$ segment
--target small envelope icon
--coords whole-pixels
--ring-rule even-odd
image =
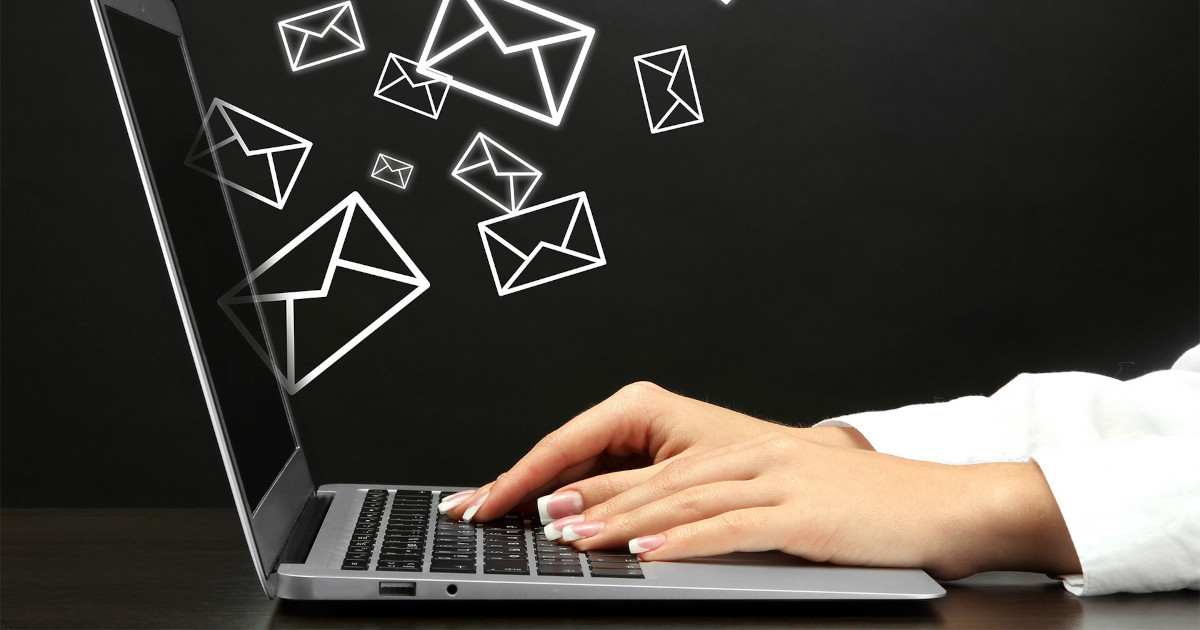
[[[514,212],[520,209],[542,176],[541,172],[482,133],[478,133],[452,172],[452,176],[506,212]]]
[[[482,222],[479,227],[486,255],[499,295],[503,296],[603,266],[606,262],[586,194],[581,192],[576,194]]]
[[[651,133],[658,133],[704,122],[687,46],[673,48],[637,56],[634,60]]]
[[[406,58],[390,53],[374,92],[376,97],[437,120],[441,112],[449,87],[446,82],[450,78],[430,70],[425,77],[416,72],[416,63]]]
[[[297,71],[364,51],[365,45],[352,3],[349,0],[277,22],[291,70]]]
[[[433,77],[448,76],[450,86],[500,106],[555,126],[560,124],[577,83],[595,35],[595,29],[521,0],[442,0],[418,63],[418,72]],[[534,73],[530,81],[520,81],[518,85],[496,86],[495,71],[483,68],[480,64],[460,61],[482,56],[490,60],[486,67],[501,66],[519,72]]]
[[[219,99],[214,99],[204,119],[203,126],[192,145],[185,163],[227,185],[278,209],[283,208],[313,145],[310,141]],[[211,147],[206,137],[206,129],[212,137]]]
[[[380,153],[373,168],[371,177],[401,189],[406,189],[414,169],[413,165]]]
[[[273,371],[288,392],[295,394],[427,290],[431,285],[357,191],[329,211],[218,300],[220,307]],[[283,333],[283,339],[272,345],[283,366],[274,365],[262,339],[260,321],[283,322],[284,331],[268,330],[267,335]]]

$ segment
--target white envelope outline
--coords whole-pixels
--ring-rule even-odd
[[[381,153],[378,156],[373,169],[372,178],[402,189],[406,189],[412,173],[415,166]]]
[[[359,194],[354,192],[278,251],[218,300],[218,304],[271,369],[288,392],[294,394],[307,385],[429,288],[430,283]],[[295,302],[325,298],[330,291],[338,269],[346,269],[413,286],[413,290],[317,366],[303,375],[297,374],[295,364]],[[321,228],[340,216],[342,224],[320,287],[310,289],[269,294],[256,294],[248,290],[249,284],[267,272]],[[286,345],[283,357],[286,367],[283,371],[271,360],[270,355],[232,309],[233,305],[284,301],[287,309]],[[385,240],[410,275],[342,259],[342,251],[351,223],[356,220],[368,220]]]
[[[479,132],[462,156],[450,175],[480,195],[506,212],[514,212],[520,209],[542,176],[541,171],[485,135]],[[494,198],[471,181],[471,176],[480,176],[507,179],[508,198],[503,200]],[[509,167],[502,167],[496,164],[495,155],[502,154],[509,163]],[[468,165],[468,158],[482,152],[485,159]]]
[[[214,99],[204,118],[203,125],[191,147],[185,164],[216,179],[225,185],[240,191],[278,209],[283,209],[314,143],[220,99]],[[218,159],[221,149],[233,145],[240,149],[245,157],[260,159],[269,171],[273,189],[269,194],[253,190],[236,182],[224,173],[219,173],[197,162],[215,152]],[[278,137],[282,136],[280,143],[251,147],[243,136],[243,128],[248,125],[260,125],[269,129]],[[280,172],[275,158],[282,152],[303,151],[290,176]],[[213,130],[212,117],[217,114],[230,131],[229,136],[212,138],[212,146],[208,145],[206,130]],[[286,179],[286,186],[281,182]]]
[[[418,63],[418,73],[436,77],[449,76],[448,85],[479,98],[557,127],[562,120],[581,73],[595,35],[595,29],[551,12],[522,0],[442,0]],[[545,107],[536,108],[514,102],[508,97],[479,88],[468,79],[451,76],[437,65],[484,36],[489,37],[503,55],[525,55],[532,58]],[[508,42],[480,7],[480,1],[507,5],[509,10],[523,11],[543,21],[553,22],[562,33],[530,41]],[[582,45],[574,62],[566,86],[559,95],[551,84],[543,49],[583,38]],[[439,37],[445,16],[452,5],[458,7],[458,11],[468,10],[478,22],[478,28],[446,45],[433,50]]]
[[[351,0],[343,2],[280,21],[278,26],[291,70],[297,71],[350,55],[365,51],[365,44]],[[339,38],[345,47],[330,54],[305,60],[304,54],[312,38],[323,39],[330,36]],[[300,38],[298,42],[294,41],[296,37]]]
[[[601,245],[586,193],[581,192],[513,213],[487,220],[478,224],[488,263],[499,295],[504,296],[606,265],[606,258]],[[568,210],[573,212],[568,226],[561,239],[554,242],[542,240],[529,251],[523,251],[501,235],[502,223],[541,211],[553,210]],[[523,274],[537,256],[546,252],[555,252],[577,258],[580,266],[546,277],[522,278]],[[493,252],[493,248],[503,248],[523,261],[514,272],[504,277],[499,274]],[[586,252],[570,249],[568,245],[581,230],[588,230],[590,238],[583,241],[595,252]]]
[[[435,78],[428,78],[416,75],[416,62],[396,54],[390,52],[373,95],[383,100],[435,119],[439,117],[447,94],[449,90],[448,76],[432,71],[424,73]]]
[[[705,122],[695,81],[689,53],[686,45],[637,56],[634,59],[643,100],[651,133],[658,133]],[[667,89],[668,94],[673,99],[670,106],[662,111],[654,111],[647,94],[646,81],[643,74],[648,72],[665,74],[670,79]],[[690,117],[685,116],[685,120],[668,126],[666,122],[681,106]]]

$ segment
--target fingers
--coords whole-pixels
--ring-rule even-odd
[[[759,455],[760,447],[774,438],[770,434],[758,438],[697,455],[680,457],[655,466],[652,475],[644,477],[640,483],[619,488],[615,483],[611,489],[620,491],[596,501],[587,501],[587,517],[593,520],[607,520],[616,515],[627,513],[637,508],[678,494],[692,488],[722,481],[752,480],[763,468],[763,459]],[[631,475],[629,481],[636,479]]]
[[[646,561],[665,561],[712,556],[736,552],[765,551],[780,548],[780,529],[769,525],[778,518],[773,507],[753,507],[718,514],[709,518],[677,526],[656,535],[648,535],[631,540],[630,549]]]
[[[764,447],[778,438],[769,434],[752,440],[699,455],[679,458],[663,465],[653,476],[606,501],[583,512],[581,523],[553,524],[553,529],[562,531],[563,540],[578,540],[576,547],[586,550],[624,546],[632,539],[647,535],[655,535],[673,528],[749,508],[775,506],[781,503],[786,490],[770,477],[759,476],[774,466],[774,457],[764,453]]]
[[[643,483],[661,471],[666,463],[660,463],[645,467],[593,476],[566,485],[553,494],[538,498],[539,515],[543,525],[557,519],[582,513],[584,507],[599,505]]]
[[[648,451],[650,427],[665,399],[666,391],[645,382],[628,386],[594,407],[584,412],[541,440],[509,470],[488,486],[488,495],[473,516],[477,520],[489,520],[505,513],[517,505],[535,499],[553,489],[598,472],[599,458],[604,455],[624,456]],[[467,511],[463,509],[449,513],[457,518]],[[470,501],[479,501],[482,489]]]
[[[598,549],[626,547],[629,541],[644,536],[664,533],[685,526],[742,510],[775,505],[775,492],[765,484],[739,480],[710,483],[686,489],[605,520],[593,517],[588,513],[581,515],[579,521],[566,524],[551,524],[556,529],[561,530],[565,541],[578,540],[575,547],[585,551]]]

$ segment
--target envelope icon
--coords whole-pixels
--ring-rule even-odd
[[[364,51],[365,45],[352,3],[349,0],[277,22],[291,70],[297,71]]]
[[[634,57],[635,65],[651,133],[658,133],[704,122],[689,54],[686,45]]]
[[[606,265],[606,261],[597,232],[586,193],[582,192],[482,222],[479,226],[485,252],[499,295],[503,296]]]
[[[413,165],[380,153],[378,156],[372,171],[372,178],[402,189],[406,189],[414,169]]]
[[[541,172],[482,133],[478,133],[451,173],[453,177],[506,212],[518,211],[542,176]]]
[[[407,109],[435,119],[439,118],[449,87],[446,82],[450,78],[431,71],[427,72],[427,77],[416,72],[416,62],[395,54],[389,54],[374,93],[376,97]]]
[[[418,63],[418,72],[433,77],[449,76],[449,85],[476,97],[554,126],[559,125],[576,86],[595,35],[595,29],[521,0],[442,0]],[[532,73],[531,81],[520,81],[513,85],[497,85],[494,67],[512,68],[514,72]],[[461,62],[464,57],[470,59],[488,58],[487,64]]]
[[[283,208],[313,145],[310,141],[219,99],[214,99],[204,118],[203,126],[192,145],[185,163],[229,186],[278,209]],[[206,136],[206,130],[213,140],[211,146]]]
[[[357,191],[329,211],[218,300],[220,307],[273,371],[290,394],[298,392],[427,290],[431,285]],[[284,337],[272,345],[282,366],[275,365],[262,339],[282,333]],[[268,330],[263,336],[259,321],[280,322],[285,330]]]

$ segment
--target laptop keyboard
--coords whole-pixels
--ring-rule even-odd
[[[562,577],[644,578],[638,558],[629,552],[613,551],[580,553],[571,547],[548,540],[543,531],[528,515],[510,514],[488,523],[477,524],[451,520],[440,514],[434,519],[436,500],[431,491],[370,489],[365,496],[341,566],[342,570],[365,571],[416,572],[507,575],[536,575]],[[533,562],[531,567],[529,550],[533,548]]]

